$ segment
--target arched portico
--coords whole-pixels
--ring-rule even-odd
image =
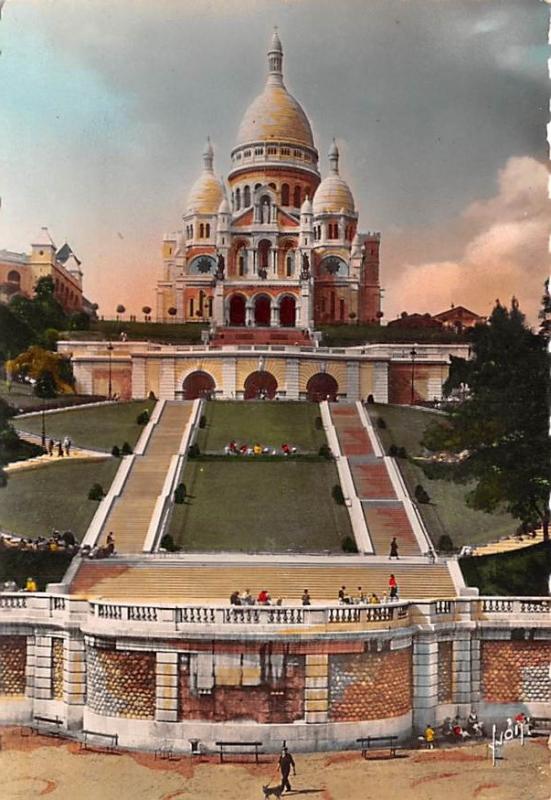
[[[182,384],[182,400],[207,399],[211,397],[215,389],[215,382],[212,376],[208,373],[202,370],[195,370],[187,375]]]
[[[291,295],[284,295],[279,302],[279,324],[283,327],[295,327],[296,323],[296,298]]]
[[[246,378],[244,385],[244,400],[259,399],[274,399],[278,386],[277,380],[272,373],[265,371],[255,371]]]
[[[229,314],[228,312],[229,324],[232,326],[244,326],[246,321],[246,302],[245,297],[239,294],[235,294],[230,297],[228,305]]]
[[[338,383],[334,377],[327,373],[321,372],[315,374],[308,380],[306,388],[308,400],[318,403],[328,399],[331,402],[335,402],[337,398],[338,388]]]
[[[253,299],[254,317],[254,324],[257,326],[269,327],[271,323],[271,300],[269,296],[264,294],[260,294]]]

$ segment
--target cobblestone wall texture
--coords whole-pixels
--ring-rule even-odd
[[[412,664],[411,647],[394,651],[366,652],[361,654],[331,655],[329,659],[329,719],[333,721],[355,721],[377,719],[403,715],[411,709],[412,702],[411,679],[411,668]]]
[[[63,700],[63,639],[55,636],[52,640],[52,666],[51,670],[52,682],[52,699]]]
[[[438,642],[438,702],[443,703],[452,703],[452,698],[453,650],[452,642]]]
[[[184,720],[194,719],[218,722],[223,721],[254,721],[260,723],[290,723],[304,718],[305,660],[303,656],[287,656],[284,660],[281,673],[276,679],[271,674],[263,674],[257,685],[219,685],[215,682],[209,693],[196,690],[188,656],[181,657],[179,673],[179,719]]]
[[[117,716],[141,719],[152,719],[155,715],[155,653],[104,650],[89,648],[87,653],[88,687],[87,704],[94,712],[107,716]]]
[[[487,702],[503,703],[512,702],[551,702],[551,681],[549,673],[551,660],[551,642],[537,641],[482,641],[481,663],[482,695]]]
[[[0,639],[0,695],[9,696],[25,695],[26,683],[26,667],[27,645],[26,637],[22,636],[2,636]]]

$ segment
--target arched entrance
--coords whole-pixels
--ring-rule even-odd
[[[215,382],[211,375],[201,370],[197,370],[187,375],[183,382],[182,389],[182,400],[193,400],[199,398],[209,398],[215,390]]]
[[[260,326],[270,326],[271,310],[271,304],[270,297],[266,295],[260,295],[255,298],[254,305],[254,317],[255,325]]]
[[[335,403],[338,391],[338,384],[334,377],[326,373],[321,372],[312,376],[309,380],[306,387],[308,400],[315,402],[321,402],[327,400]]]
[[[296,302],[294,297],[287,295],[281,299],[279,309],[280,309],[279,316],[280,325],[283,327],[294,327],[296,323]]]
[[[270,254],[272,245],[269,240],[264,239],[259,242],[258,247],[258,262],[259,276],[262,278],[266,278],[270,264]]]
[[[273,399],[276,393],[278,384],[276,379],[270,372],[264,371],[255,371],[246,378],[244,386],[244,399],[248,400],[255,399]]]
[[[229,324],[233,326],[245,326],[245,311],[246,303],[245,298],[241,295],[234,295],[230,298],[229,305]]]

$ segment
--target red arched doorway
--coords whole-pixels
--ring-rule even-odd
[[[233,326],[241,326],[245,325],[245,320],[246,316],[245,311],[246,303],[245,298],[241,295],[235,295],[230,298],[229,305],[229,324]]]
[[[279,309],[280,307],[279,319],[281,327],[294,327],[296,323],[296,302],[294,297],[287,295],[281,299]]]
[[[199,398],[208,398],[213,394],[215,387],[215,382],[211,375],[201,370],[197,370],[187,375],[183,382],[182,389],[182,398],[185,400],[193,400]]]
[[[253,399],[273,399],[276,393],[278,384],[276,379],[271,373],[264,371],[257,371],[250,374],[245,381],[244,388],[244,399],[248,400]]]
[[[338,391],[338,384],[334,377],[326,373],[317,373],[310,378],[306,387],[308,400],[315,402],[320,402],[327,400],[335,403]]]
[[[271,303],[270,298],[266,295],[260,295],[254,299],[254,317],[255,325],[260,326],[270,326],[271,310]]]

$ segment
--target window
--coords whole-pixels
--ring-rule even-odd
[[[235,190],[235,208],[237,211],[240,210],[241,204],[241,192],[239,188]]]
[[[256,148],[255,147],[254,153],[255,151],[255,155],[263,155],[264,151],[264,149],[260,147]]]
[[[250,157],[251,155],[251,150],[249,149],[247,150],[245,150],[243,154],[245,158],[246,157]]]
[[[290,278],[293,274],[293,261],[294,261],[292,252],[290,251],[287,256],[286,261],[286,276]]]
[[[260,188],[262,184],[258,183],[256,184],[255,185],[255,191],[256,191]]]
[[[235,156],[236,160],[241,160],[242,156],[242,155],[243,154],[239,153]]]
[[[208,316],[212,316],[213,308],[213,300],[212,296],[208,298]]]
[[[193,225],[190,225],[190,238],[193,238]]]
[[[288,148],[282,147],[280,153],[281,151],[281,155],[290,155],[290,149]]]
[[[267,150],[267,154],[270,155],[276,155],[277,153],[277,148],[275,147],[268,147]]]
[[[276,191],[276,185],[274,183],[270,183],[269,186],[273,191]]]
[[[330,298],[330,313],[334,319],[336,303],[335,293],[331,291]]]
[[[293,200],[293,204],[295,208],[299,208],[301,205],[301,187],[299,186],[295,186],[294,191]]]
[[[289,185],[285,183],[286,184],[282,184],[281,191],[281,202],[283,206],[289,206],[290,192]]]
[[[19,286],[21,280],[20,273],[14,270],[13,270],[8,273],[7,277],[7,281],[10,283],[18,284]]]
[[[241,250],[238,257],[238,272],[239,276],[244,276],[245,274],[245,258],[242,250]]]
[[[294,149],[293,154],[296,158],[301,158],[302,156],[302,155],[301,151],[297,150],[295,150]]]
[[[190,298],[189,303],[189,316],[192,317],[193,317],[194,313],[194,299],[192,298]]]
[[[208,223],[206,223],[206,238],[210,238],[210,224]]]
[[[202,223],[200,224],[199,233],[199,238],[204,238],[204,224]]]
[[[343,299],[340,299],[340,320],[343,321],[345,317],[345,304]]]
[[[322,313],[325,313],[326,311],[326,305],[327,305],[325,296],[322,296],[321,301],[321,309]]]
[[[244,208],[246,208],[250,207],[251,203],[251,195],[250,188],[248,185],[244,187],[243,194],[243,204]]]

